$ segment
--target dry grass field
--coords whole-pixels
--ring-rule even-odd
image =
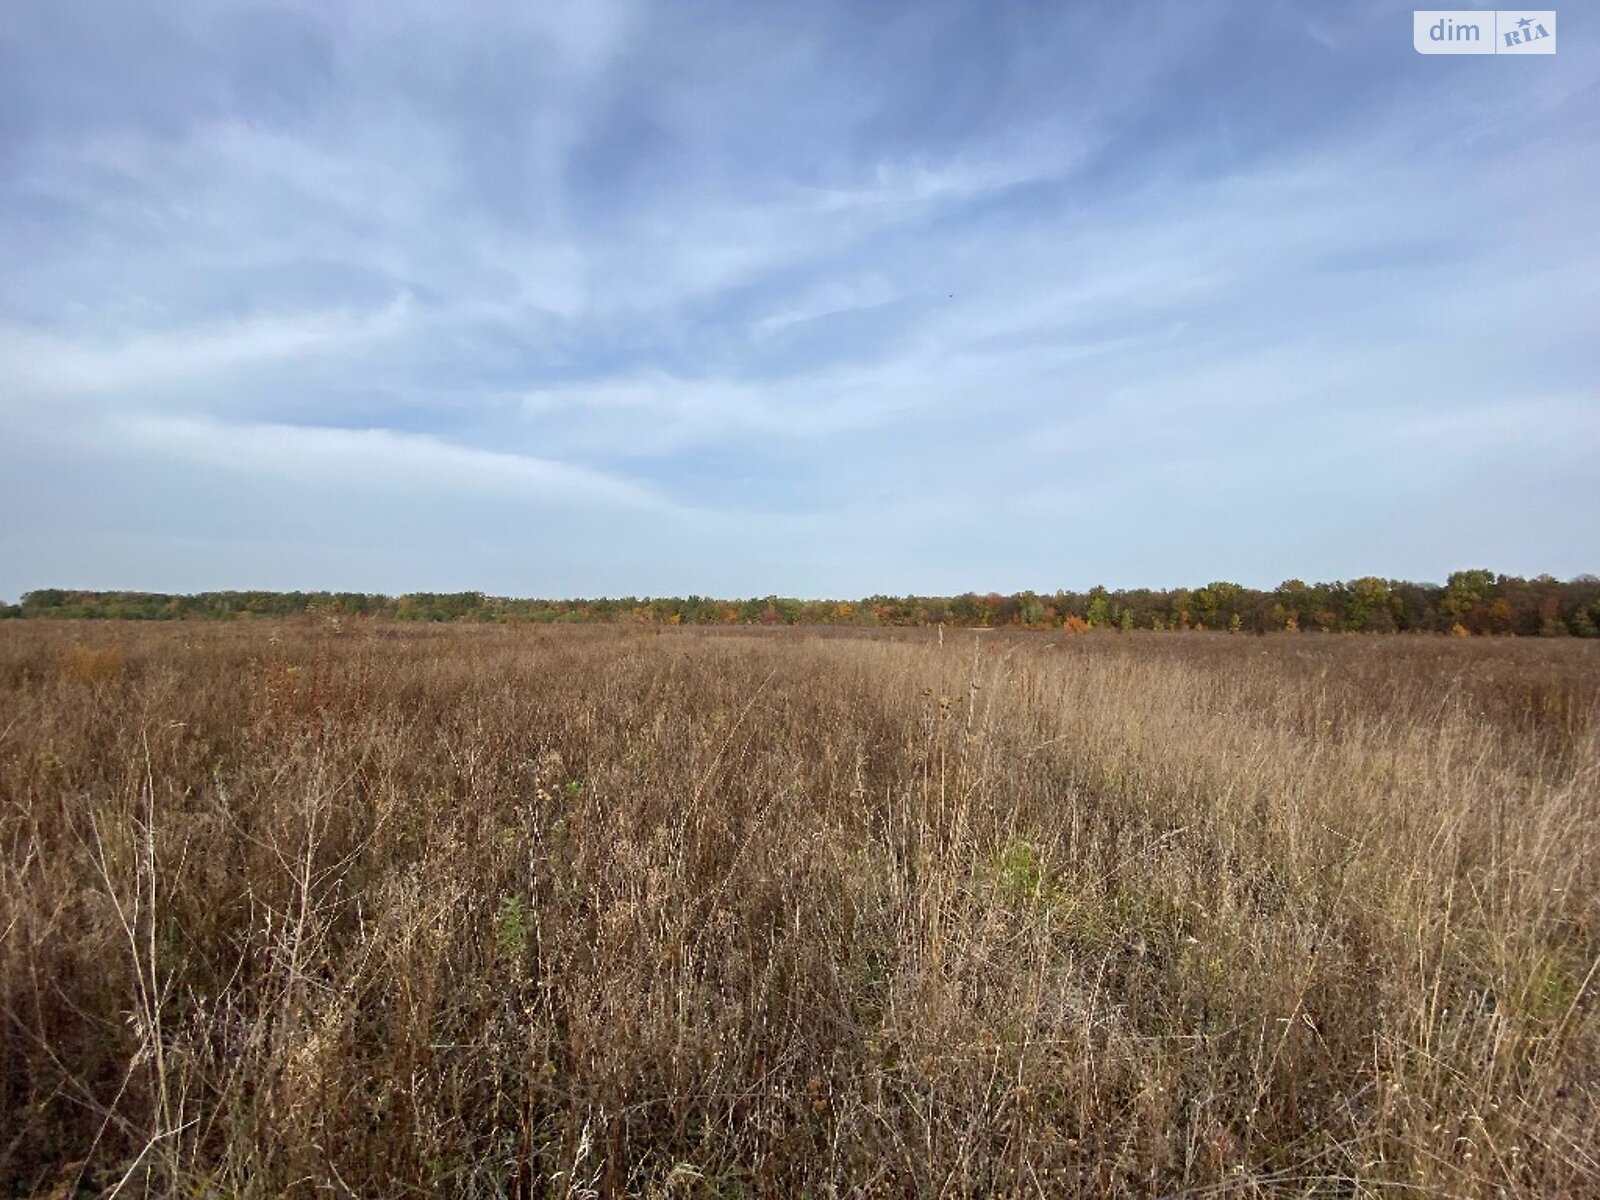
[[[44,1195],[313,1196],[1571,1196],[1600,1192],[1600,646],[1578,642],[1301,636],[904,634],[242,623],[227,625],[8,622],[0,634],[0,1190]]]

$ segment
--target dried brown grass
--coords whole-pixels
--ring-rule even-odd
[[[0,1184],[43,1194],[338,1195],[1571,1195],[1600,1190],[1600,905],[1600,654],[1586,644],[1212,635],[886,637],[328,625],[138,626],[11,623],[0,638]]]

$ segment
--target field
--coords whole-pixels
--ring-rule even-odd
[[[1575,641],[1317,635],[906,633],[375,625],[308,621],[228,624],[6,623],[0,637],[0,1188],[24,1194],[561,1196],[1575,1195],[1600,1191],[1600,645]]]

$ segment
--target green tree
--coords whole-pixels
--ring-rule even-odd
[[[1110,599],[1106,589],[1097,586],[1091,590],[1085,616],[1089,626],[1098,628],[1110,625],[1112,618],[1112,608]]]
[[[1017,596],[1020,620],[1023,625],[1030,627],[1038,627],[1043,621],[1045,606],[1041,599],[1031,591],[1024,591]]]
[[[1484,632],[1483,607],[1495,583],[1494,572],[1483,569],[1454,572],[1448,577],[1444,596],[1440,608],[1448,623],[1460,623],[1471,632]]]
[[[1389,582],[1380,578],[1368,576],[1356,579],[1346,586],[1342,616],[1344,629],[1363,632],[1390,632],[1396,627],[1390,604],[1391,594]]]

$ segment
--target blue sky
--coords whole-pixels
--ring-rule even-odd
[[[1567,576],[1600,566],[1600,39],[1588,5],[1561,11],[1555,57],[1417,56],[1409,7],[1352,0],[1126,3],[278,3],[9,0],[0,24],[0,596],[36,587],[466,589],[518,595],[673,594],[838,596],[1353,577],[1439,578],[1464,565]]]

